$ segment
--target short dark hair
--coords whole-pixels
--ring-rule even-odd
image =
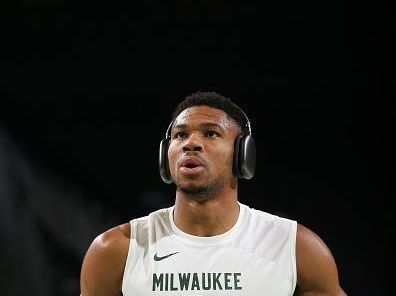
[[[246,116],[242,110],[234,103],[228,98],[223,95],[213,91],[207,92],[202,91],[198,91],[189,95],[182,101],[178,104],[172,115],[172,123],[180,113],[186,109],[195,106],[200,106],[204,105],[224,111],[227,115],[229,117],[235,121],[241,128],[244,133],[248,133],[248,120]]]

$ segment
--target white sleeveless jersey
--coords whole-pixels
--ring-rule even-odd
[[[223,234],[210,237],[201,237],[193,236],[183,232],[173,222],[173,207],[162,209],[152,213],[145,217],[131,220],[131,239],[123,277],[122,290],[124,296],[160,295],[173,296],[240,295],[253,296],[257,295],[278,296],[292,295],[296,286],[296,264],[295,247],[297,222],[261,211],[258,211],[240,203],[240,210],[237,222],[230,230]]]

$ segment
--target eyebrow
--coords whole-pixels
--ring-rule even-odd
[[[224,130],[224,128],[223,127],[216,123],[206,122],[207,123],[203,123],[199,124],[199,127],[206,128],[218,128],[222,130]],[[172,128],[175,129],[184,129],[188,127],[188,125],[186,124],[177,124]]]

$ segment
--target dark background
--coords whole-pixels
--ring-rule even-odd
[[[249,116],[258,151],[256,175],[252,180],[241,180],[239,200],[253,207],[297,220],[317,232],[331,249],[338,265],[341,285],[349,295],[390,295],[391,271],[394,258],[391,254],[391,204],[393,157],[393,110],[390,103],[395,82],[393,62],[394,56],[392,23],[393,11],[389,4],[362,2],[315,3],[282,1],[238,3],[231,1],[187,1],[128,3],[81,1],[56,1],[33,0],[5,2],[0,19],[1,32],[0,179],[0,217],[2,236],[0,267],[1,284],[4,295],[78,295],[80,267],[83,255],[94,237],[106,229],[173,203],[174,186],[162,183],[158,173],[158,148],[176,104],[187,95],[197,90],[217,91],[233,99]]]

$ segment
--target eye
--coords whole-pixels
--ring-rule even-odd
[[[217,132],[215,131],[207,131],[206,136],[209,138],[215,138],[221,135]]]
[[[175,139],[184,139],[186,137],[186,133],[182,132],[176,132],[173,137]]]

